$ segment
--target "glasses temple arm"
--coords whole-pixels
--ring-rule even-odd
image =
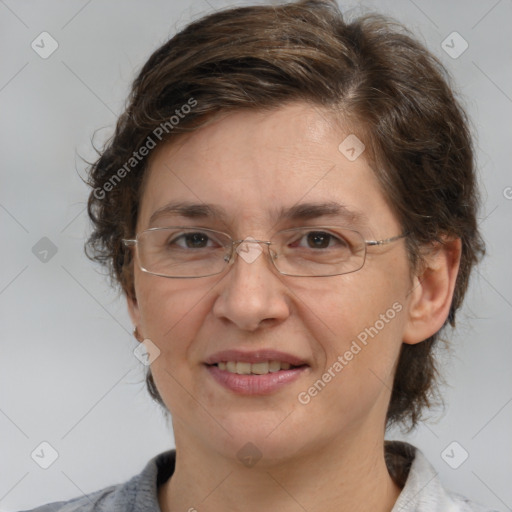
[[[375,240],[365,241],[365,244],[371,246],[385,245],[386,244],[391,243],[400,239],[406,237],[410,234],[407,232],[396,236],[381,240]]]

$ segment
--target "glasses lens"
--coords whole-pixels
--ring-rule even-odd
[[[227,249],[230,245],[230,238],[223,234],[210,230],[199,228],[166,227],[168,228],[153,228],[140,233],[137,238],[138,242],[140,263],[142,269],[150,273],[168,277],[201,277],[220,273],[226,265],[225,257],[227,253]]]
[[[271,256],[278,271],[289,276],[329,276],[345,274],[359,270],[365,264],[366,244],[361,234],[354,230],[332,227],[306,227],[284,230],[276,234],[271,241]],[[227,263],[232,240],[228,235],[215,231],[202,228],[166,227],[146,230],[137,236],[139,261],[142,269],[150,273],[166,277],[204,277],[217,274],[223,271]]]
[[[364,265],[366,245],[364,239],[360,233],[349,229],[334,227],[310,227],[306,228],[296,228],[282,231],[277,234],[272,241],[275,266],[281,273],[296,276],[325,276],[338,275],[353,272],[360,269]]]

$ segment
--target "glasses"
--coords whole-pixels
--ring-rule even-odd
[[[367,247],[385,245],[406,237],[407,233],[381,240],[367,240],[357,231],[339,226],[303,227],[287,229],[278,232],[268,241],[256,240],[251,237],[241,240],[234,240],[226,233],[199,227],[170,226],[163,228],[151,228],[137,234],[135,239],[123,239],[123,244],[127,247],[136,247],[137,260],[141,270],[150,274],[170,278],[195,278],[213,276],[221,273],[234,262],[235,251],[248,263],[252,263],[262,252],[261,244],[266,245],[271,261],[278,272],[284,275],[299,277],[322,277],[346,274],[360,270],[365,262]]]

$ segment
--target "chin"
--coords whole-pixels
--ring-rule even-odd
[[[226,431],[217,428],[214,435],[207,435],[203,437],[219,455],[247,467],[270,468],[285,462],[288,463],[295,457],[301,458],[309,450],[314,450],[317,443],[321,442],[321,436],[314,435],[309,443],[304,430],[304,418],[295,417],[295,422],[291,420],[295,412],[291,413],[273,409],[265,413],[261,411],[245,412],[224,417],[222,423]]]

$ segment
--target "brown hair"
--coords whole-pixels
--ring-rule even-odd
[[[147,159],[136,152],[152,139],[171,140],[175,135],[195,130],[211,116],[241,109],[273,109],[291,101],[305,101],[324,108],[336,118],[352,125],[366,145],[365,157],[373,167],[392,208],[408,237],[407,245],[413,272],[421,261],[421,248],[441,239],[443,235],[461,238],[462,256],[449,316],[445,324],[455,325],[455,314],[466,292],[471,269],[484,252],[484,244],[477,227],[476,215],[479,204],[471,137],[465,112],[454,97],[447,72],[439,61],[411,36],[403,26],[379,15],[367,15],[346,23],[334,0],[304,0],[278,6],[241,7],[217,12],[192,23],[155,51],[134,80],[126,109],[120,117],[113,135],[90,170],[88,212],[94,228],[86,244],[86,252],[90,258],[107,265],[113,283],[119,284],[127,296],[134,296],[132,257],[120,240],[134,235]],[[387,425],[397,422],[416,424],[424,408],[431,405],[438,376],[433,351],[439,337],[439,332],[417,345],[403,344],[397,367],[387,418]],[[146,379],[150,394],[165,407],[149,371]]]

